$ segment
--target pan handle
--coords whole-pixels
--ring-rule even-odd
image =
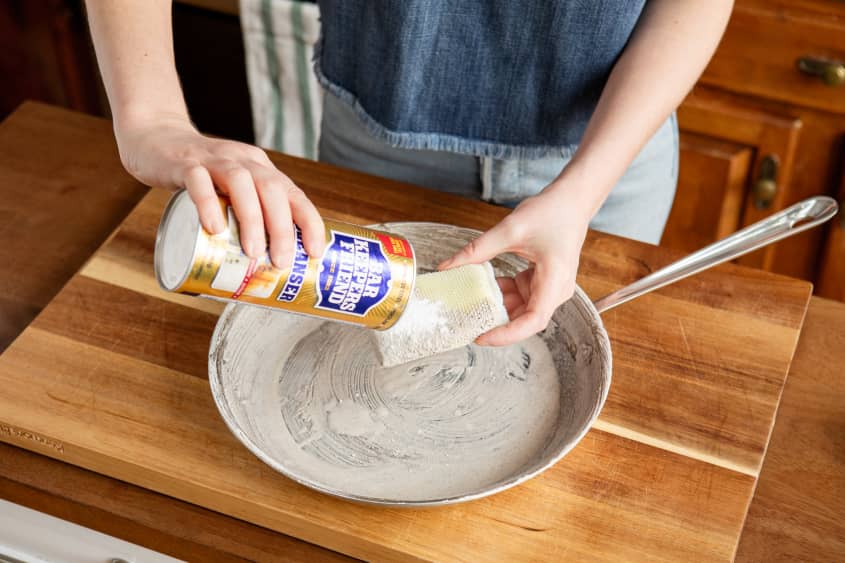
[[[733,234],[653,273],[594,302],[595,307],[600,313],[647,293],[790,236],[794,235],[814,227],[830,219],[837,213],[838,207],[837,203],[833,198],[825,196],[818,196],[809,198]]]

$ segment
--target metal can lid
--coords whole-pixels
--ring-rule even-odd
[[[169,291],[177,290],[183,284],[190,274],[195,258],[199,233],[201,228],[197,210],[186,191],[182,190],[174,195],[169,202],[163,214],[156,237],[154,263],[156,278],[162,288]]]

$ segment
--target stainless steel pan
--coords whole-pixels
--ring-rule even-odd
[[[209,351],[209,377],[214,400],[231,431],[249,450],[273,468],[305,486],[346,499],[384,505],[421,506],[461,502],[493,494],[523,482],[559,461],[586,434],[605,402],[611,381],[612,350],[599,314],[636,297],[776,241],[818,225],[836,215],[837,203],[829,197],[816,197],[801,202],[592,303],[579,287],[572,299],[558,308],[547,328],[536,340],[506,348],[468,348],[389,370],[378,368],[366,330],[242,305],[229,304],[217,323]],[[412,239],[421,268],[432,268],[478,235],[478,231],[434,223],[392,223],[380,226]],[[513,275],[527,266],[523,259],[506,254],[493,261],[499,275]]]

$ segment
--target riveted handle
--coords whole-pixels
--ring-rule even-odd
[[[776,196],[778,191],[777,176],[779,165],[779,158],[775,155],[766,155],[762,160],[759,169],[759,174],[757,179],[752,187],[752,199],[756,208],[761,209],[766,209],[770,207]]]
[[[836,87],[845,84],[845,63],[839,61],[817,57],[805,56],[798,59],[797,63],[798,69],[807,74],[819,77],[827,86]]]

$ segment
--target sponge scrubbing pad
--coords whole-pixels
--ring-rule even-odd
[[[471,343],[481,334],[508,321],[501,291],[497,284],[492,266],[488,262],[480,265],[468,265],[449,270],[417,276],[414,292],[399,320],[389,330],[373,332],[383,365],[389,367],[461,347]]]

